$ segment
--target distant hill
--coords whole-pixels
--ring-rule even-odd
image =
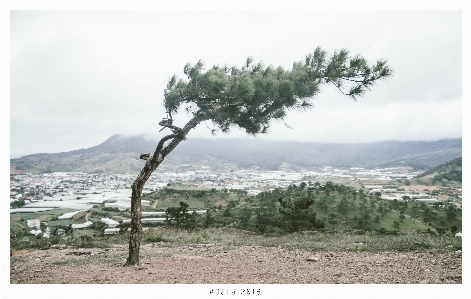
[[[443,140],[430,142],[402,142],[392,141],[373,143],[351,144],[331,144],[271,141],[255,139],[190,139],[181,143],[166,159],[162,165],[176,165],[188,163],[232,163],[241,168],[247,168],[255,166],[272,170],[279,169],[281,165],[288,165],[294,168],[307,168],[317,166],[352,167],[389,167],[401,165],[411,166],[419,170],[427,170],[462,156],[462,139]],[[10,160],[11,168],[24,172],[40,173],[41,172],[70,171],[118,173],[137,173],[143,167],[143,161],[138,159],[140,154],[154,151],[157,141],[147,139],[142,136],[127,137],[120,135],[113,135],[101,144],[89,148],[54,154],[36,154]]]
[[[462,183],[462,156],[449,162],[438,166],[423,173],[416,178],[423,178],[431,180],[433,184],[438,183],[445,181],[451,181],[455,182]]]

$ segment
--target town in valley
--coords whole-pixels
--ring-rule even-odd
[[[164,167],[153,173],[144,188],[144,193],[150,193],[166,187],[194,190],[223,190],[227,192],[243,192],[250,196],[278,189],[285,189],[291,185],[305,185],[312,189],[316,188],[314,183],[321,185],[330,182],[352,187],[368,194],[374,194],[386,201],[403,201],[409,199],[431,205],[447,203],[461,209],[462,200],[461,185],[449,182],[438,185],[425,184],[419,179],[415,179],[421,172],[406,166],[371,169],[356,167],[347,168],[323,167],[309,169],[283,170],[270,171],[257,168],[245,169],[238,169],[232,165],[210,165],[200,163]],[[11,230],[23,229],[34,235],[50,236],[50,226],[57,224],[69,224],[75,230],[87,229],[94,223],[87,218],[98,207],[118,211],[127,211],[131,205],[131,186],[137,174],[119,174],[68,172],[53,172],[37,174],[29,173],[10,174],[10,208]],[[165,222],[165,211],[159,210],[156,202],[143,199],[141,204],[152,211],[143,212],[142,222]],[[119,231],[118,226],[120,222],[129,223],[129,218],[117,216],[98,218],[105,225],[104,234],[113,234]],[[207,210],[196,210],[197,214],[204,214]],[[76,215],[87,215],[78,219]]]

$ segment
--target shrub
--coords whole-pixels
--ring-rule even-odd
[[[167,208],[166,213],[166,217],[165,224],[171,227],[175,227],[177,230],[182,229],[192,230],[197,228],[196,213],[189,214],[188,209],[189,205],[185,202],[181,201],[180,203],[180,207],[171,207]]]
[[[325,223],[317,218],[315,213],[309,211],[309,207],[313,204],[314,200],[310,198],[304,198],[292,200],[290,199],[284,201],[281,197],[278,201],[281,205],[279,211],[282,216],[278,221],[278,226],[284,230],[288,232],[299,232],[302,230],[316,228],[325,228]]]

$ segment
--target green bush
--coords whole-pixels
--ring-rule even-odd
[[[13,208],[20,208],[24,206],[25,205],[25,201],[23,199],[20,199],[16,200],[10,203],[10,206]]]
[[[197,218],[196,213],[188,214],[188,203],[181,201],[180,203],[180,207],[171,207],[167,208],[166,213],[166,218],[165,223],[167,226],[176,228],[178,232],[179,229],[192,230],[197,228]]]
[[[289,199],[284,201],[281,197],[278,201],[281,206],[279,209],[279,211],[282,216],[278,221],[278,226],[284,230],[288,232],[299,232],[302,230],[308,230],[320,228],[325,228],[325,223],[317,218],[316,213],[310,212],[309,207],[313,204],[314,200],[310,198],[302,198],[293,200]]]

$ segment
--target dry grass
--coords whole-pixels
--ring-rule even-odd
[[[384,252],[388,251],[438,253],[450,252],[462,249],[462,241],[460,237],[442,236],[435,236],[411,231],[406,233],[394,235],[380,235],[372,233],[361,234],[345,233],[325,233],[321,232],[268,236],[231,228],[214,228],[198,231],[179,231],[163,228],[152,228],[143,234],[143,243],[150,243],[159,242],[169,247],[176,247],[191,244],[216,244],[230,248],[234,246],[250,246],[279,247],[287,249],[309,249],[317,251],[344,252],[354,251],[369,252]],[[106,242],[124,244],[128,243],[128,234],[110,237]]]

